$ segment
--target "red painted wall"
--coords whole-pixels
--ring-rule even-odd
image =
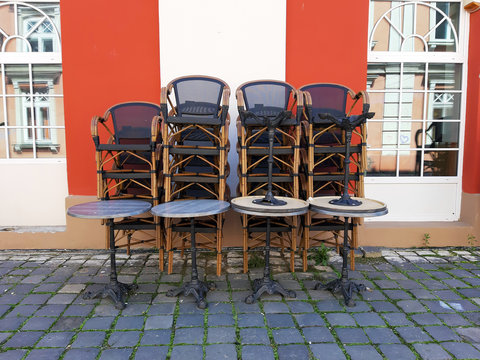
[[[367,47],[369,4],[369,0],[358,0],[342,3],[335,1],[303,0],[287,0],[286,73],[286,80],[296,87],[316,82],[329,82],[338,83],[349,87],[356,92],[366,89],[367,61]]]
[[[463,191],[467,193],[480,193],[480,43],[478,36],[480,33],[480,11],[470,14],[470,29],[468,69],[467,92],[466,125],[464,156],[463,183]]]
[[[119,102],[134,100],[150,101],[160,103],[160,76],[158,10],[158,0],[143,0],[139,3],[125,0],[85,0],[77,1],[61,0],[61,11],[62,48],[64,76],[64,99],[66,130],[68,185],[70,195],[96,195],[96,172],[94,148],[90,133],[90,122],[93,115],[103,115],[107,108]]]

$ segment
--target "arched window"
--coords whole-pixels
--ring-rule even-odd
[[[461,1],[399,1],[371,0],[367,87],[375,117],[368,123],[367,188],[371,193],[385,186],[383,197],[394,205],[391,216],[385,220],[457,220],[459,216],[461,188],[461,178],[464,114],[464,74],[466,26],[467,16],[461,5]],[[403,205],[389,193],[398,195],[400,191],[405,202],[410,194],[414,203],[423,202],[418,213],[411,210],[412,203]]]
[[[59,0],[55,1],[32,2],[0,1],[0,69],[1,75],[0,98],[0,159],[59,157],[65,157],[65,144],[63,110],[63,93],[62,78]]]

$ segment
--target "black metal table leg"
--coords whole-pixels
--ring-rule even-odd
[[[214,283],[201,281],[198,278],[198,274],[196,260],[195,226],[194,218],[192,217],[190,220],[191,246],[192,267],[191,274],[191,281],[183,284],[182,286],[168,291],[167,296],[171,297],[181,295],[183,292],[185,296],[192,294],[196,300],[197,306],[201,309],[205,309],[208,305],[205,298],[207,292],[215,287]]]
[[[278,282],[271,279],[270,272],[270,265],[269,261],[270,255],[270,217],[266,218],[267,223],[266,236],[265,257],[265,261],[264,274],[263,278],[255,279],[253,286],[253,294],[249,295],[245,300],[246,304],[251,304],[255,302],[263,293],[273,294],[278,293],[285,297],[295,298],[297,294],[293,291],[284,289]]]
[[[117,278],[116,261],[115,257],[116,253],[115,239],[114,234],[114,224],[113,219],[107,219],[107,225],[109,228],[110,266],[110,280],[109,284],[105,285],[104,288],[96,291],[88,291],[84,293],[83,298],[86,299],[92,299],[98,297],[106,298],[109,297],[114,301],[116,309],[123,309],[126,307],[125,302],[125,295],[132,291],[136,290],[139,287],[135,284],[126,284],[119,282]]]
[[[344,298],[345,304],[350,307],[355,306],[355,302],[353,299],[353,293],[363,291],[367,289],[365,285],[356,283],[348,279],[348,255],[350,248],[348,242],[348,236],[349,218],[345,216],[344,221],[344,242],[342,252],[343,258],[341,274],[341,277],[337,279],[331,281],[326,284],[317,283],[315,286],[315,289],[322,289],[329,290],[333,293],[341,291]]]

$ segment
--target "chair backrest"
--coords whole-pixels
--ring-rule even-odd
[[[113,123],[115,134],[115,143],[120,144],[145,143],[150,142],[151,136],[151,126],[153,117],[160,115],[160,106],[156,104],[145,102],[126,102],[115,105],[109,109]]]
[[[176,109],[178,116],[217,118],[221,104],[223,89],[229,86],[223,81],[214,77],[202,76],[186,76],[172,80],[167,86],[169,89],[173,87],[176,104]]]
[[[310,93],[312,100],[312,113],[309,120],[318,119],[317,115],[321,113],[329,113],[334,116],[338,117],[342,117],[346,116],[347,97],[349,92],[353,94],[353,91],[346,87],[338,84],[322,83],[315,84],[311,84],[303,86],[298,90],[307,91]]]
[[[296,90],[289,84],[285,82],[272,80],[260,80],[245,83],[239,86],[238,90],[241,90],[243,95],[246,110],[254,113],[259,116],[275,116],[282,111],[288,110],[288,107],[291,102],[291,93]]]

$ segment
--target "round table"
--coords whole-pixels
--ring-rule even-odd
[[[84,203],[72,206],[67,210],[67,214],[73,217],[89,219],[107,219],[106,224],[109,230],[110,272],[110,282],[101,289],[97,291],[88,291],[83,294],[83,299],[92,299],[100,296],[103,298],[110,297],[113,301],[117,309],[125,309],[125,305],[124,298],[126,294],[137,288],[137,284],[126,284],[118,282],[117,277],[115,254],[116,252],[114,231],[115,227],[114,218],[122,218],[142,214],[150,210],[151,204],[147,202],[138,200],[107,200],[103,201],[99,201]]]
[[[317,283],[315,289],[321,288],[334,292],[341,291],[344,297],[346,306],[356,306],[352,296],[354,292],[359,292],[366,289],[365,285],[356,283],[348,279],[348,268],[347,264],[348,260],[349,247],[348,240],[348,226],[350,217],[373,217],[385,215],[388,213],[387,205],[379,201],[365,198],[351,197],[356,203],[360,201],[360,205],[339,205],[331,202],[338,199],[338,196],[327,196],[308,199],[312,211],[322,214],[344,217],[344,241],[342,253],[343,257],[341,277],[326,284]]]
[[[246,298],[245,302],[250,304],[255,302],[262,294],[266,292],[270,294],[278,293],[285,297],[296,297],[295,291],[287,291],[277,282],[271,279],[270,272],[270,241],[271,217],[281,217],[301,215],[307,212],[309,205],[306,201],[298,199],[278,196],[274,198],[285,204],[281,205],[263,204],[260,202],[265,196],[247,196],[235,198],[231,201],[232,209],[240,213],[259,216],[266,217],[266,236],[264,273],[263,278],[255,279],[253,287],[254,287],[253,293]]]
[[[225,201],[210,199],[196,199],[194,200],[183,200],[164,203],[154,207],[150,210],[154,215],[167,218],[190,218],[190,228],[191,244],[192,262],[191,281],[184,284],[178,288],[168,291],[166,296],[177,296],[183,293],[186,295],[192,294],[195,298],[198,307],[202,309],[207,307],[205,296],[209,289],[213,289],[213,283],[206,282],[198,280],[198,274],[196,262],[195,227],[195,218],[205,216],[216,215],[227,211],[230,207],[230,203]]]

